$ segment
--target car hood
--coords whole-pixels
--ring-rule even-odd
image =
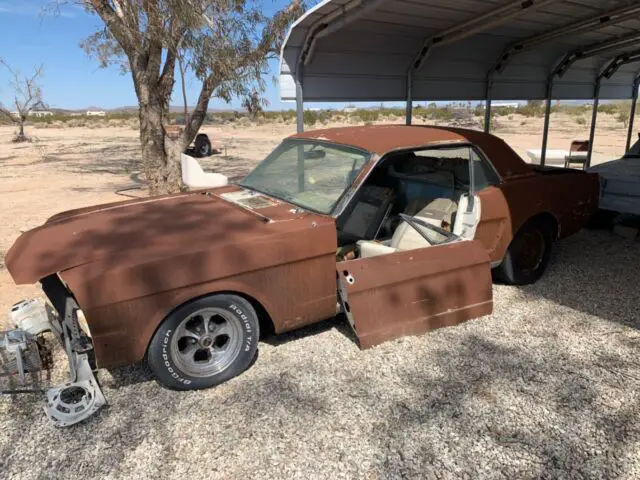
[[[48,275],[97,261],[111,269],[124,268],[186,253],[209,250],[227,244],[238,244],[276,233],[280,229],[308,228],[309,221],[302,222],[296,227],[297,221],[315,214],[297,211],[289,204],[233,186],[209,191],[174,195],[102,205],[65,212],[52,217],[43,225],[22,234],[6,254],[5,264],[17,284],[33,283]],[[226,197],[229,193],[251,195],[253,202],[244,206]],[[326,222],[328,218],[316,215]]]

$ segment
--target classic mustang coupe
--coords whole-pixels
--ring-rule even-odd
[[[411,126],[369,126],[311,131],[289,137],[239,183],[221,188],[104,205],[61,213],[18,238],[6,257],[7,267],[17,284],[39,282],[60,317],[54,330],[67,348],[73,371],[83,371],[76,359],[85,354],[92,367],[112,367],[146,360],[162,384],[179,390],[214,386],[246,370],[255,356],[261,330],[287,331],[344,313],[353,327],[362,349],[402,335],[413,335],[488,314],[492,311],[491,267],[502,281],[520,285],[537,281],[545,271],[553,241],[580,230],[598,206],[598,175],[574,170],[528,166],[505,142],[491,135],[464,129]]]

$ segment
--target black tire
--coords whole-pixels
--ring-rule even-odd
[[[194,144],[194,151],[197,157],[200,158],[210,156],[212,153],[212,148],[211,143],[207,135],[202,133],[197,135]]]
[[[553,229],[549,222],[542,220],[532,220],[523,225],[513,239],[500,266],[496,268],[497,278],[505,283],[512,285],[525,285],[534,283],[542,277],[548,265],[551,253],[553,241]]]
[[[227,294],[216,294],[194,300],[181,306],[171,313],[161,324],[151,340],[147,353],[147,362],[161,384],[169,388],[179,390],[187,390],[208,388],[222,383],[240,374],[250,366],[257,353],[259,334],[259,319],[254,309],[248,301],[239,296]]]
[[[587,227],[591,229],[612,229],[614,225],[614,221],[618,214],[617,212],[612,211],[608,210],[598,209],[589,220]]]

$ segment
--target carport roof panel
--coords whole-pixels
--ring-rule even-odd
[[[281,97],[285,100],[295,99],[295,80],[299,73],[305,101],[403,101],[407,95],[407,74],[428,38],[492,12],[485,22],[463,28],[466,38],[430,48],[423,64],[413,72],[413,100],[485,100],[487,95],[487,81],[492,78],[491,98],[497,100],[544,99],[549,75],[568,52],[578,52],[584,47],[640,33],[640,11],[630,11],[640,3],[627,0],[521,0],[522,9],[507,19],[497,21],[499,8],[509,9],[518,3],[511,0],[327,0],[318,4],[297,21],[289,31],[281,53]],[[555,80],[554,98],[567,99],[592,98],[596,79],[602,68],[617,55],[640,47],[640,40],[620,48],[613,48],[575,61],[567,73]],[[494,69],[508,47],[546,33],[553,32],[586,19],[599,19],[600,23],[585,29],[553,38],[510,56],[505,68],[500,71]],[[609,98],[626,99],[632,95],[631,82],[640,68],[640,64],[622,67],[616,76],[603,80],[603,90]],[[632,13],[607,21],[605,14],[628,11]]]

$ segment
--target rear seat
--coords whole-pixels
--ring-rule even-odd
[[[436,199],[449,199],[457,202],[458,198],[462,192],[456,188],[456,178],[460,183],[469,179],[465,164],[461,170],[455,159],[448,159],[442,160],[429,157],[417,157],[402,163],[402,171],[397,170],[392,164],[389,169],[389,176],[397,182],[397,195],[407,208],[410,204],[414,204],[413,210],[408,213],[415,213],[423,206]],[[421,202],[416,206],[417,201]]]

